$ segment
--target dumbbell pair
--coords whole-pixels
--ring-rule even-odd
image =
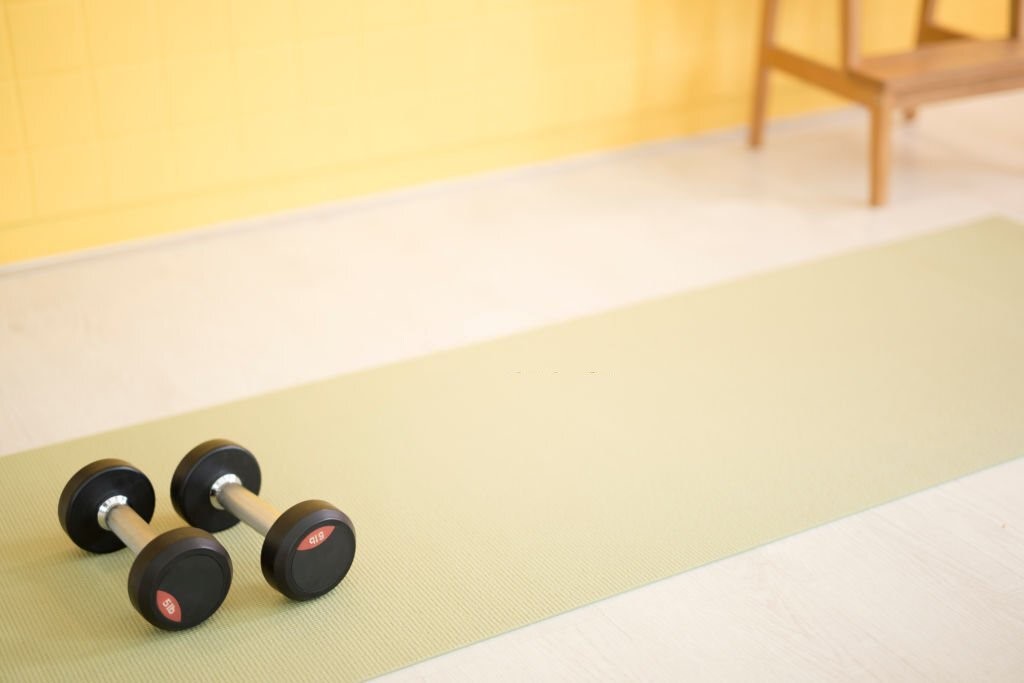
[[[225,440],[211,440],[196,447],[181,461],[172,478],[171,495],[174,508],[191,525],[158,535],[148,526],[155,506],[153,487],[143,473],[122,460],[106,459],[91,463],[72,476],[61,494],[58,510],[61,525],[75,543],[89,552],[108,553],[127,546],[137,555],[129,574],[129,594],[133,605],[150,623],[165,630],[180,630],[196,626],[214,613],[226,597],[232,578],[232,561],[223,546],[209,533],[232,527],[240,518],[266,537],[261,554],[263,572],[269,584],[290,598],[304,601],[327,593],[343,579],[355,556],[355,534],[349,517],[327,502],[317,500],[301,502],[280,514],[257,496],[262,477],[254,456],[241,446]]]

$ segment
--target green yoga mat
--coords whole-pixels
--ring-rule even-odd
[[[502,339],[0,459],[0,679],[269,679],[352,680],[373,676],[771,541],[1024,454],[1024,228],[1000,219],[651,302]],[[218,535],[233,557],[236,572],[231,592],[218,614],[197,629],[179,633],[157,632],[131,609],[125,587],[131,557],[128,551],[93,557],[74,547],[57,525],[57,497],[66,479],[84,463],[107,456],[128,459],[150,475],[160,495],[154,526],[161,531],[178,525],[167,496],[171,472],[182,455],[198,442],[221,435],[251,448],[263,464],[265,498],[282,509],[306,497],[331,500],[354,518],[359,546],[354,568],[338,590],[312,603],[291,603],[265,585],[259,567],[260,537],[241,525]]]

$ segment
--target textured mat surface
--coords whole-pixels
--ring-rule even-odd
[[[998,219],[894,245],[834,258],[470,347],[0,459],[0,680],[108,678],[118,672],[142,679],[359,679],[388,671],[1024,454],[1024,228]],[[354,518],[360,545],[354,567],[340,589],[312,603],[291,604],[265,585],[259,567],[260,537],[241,525],[218,535],[235,559],[235,584],[220,612],[196,630],[175,634],[155,631],[132,610],[125,590],[130,553],[90,556],[73,547],[56,522],[57,497],[68,476],[91,459],[120,456],[149,473],[160,495],[154,525],[161,531],[177,525],[167,495],[170,473],[192,445],[215,435],[239,440],[262,460],[265,498],[282,508],[305,497],[332,500]]]

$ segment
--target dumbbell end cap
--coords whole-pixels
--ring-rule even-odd
[[[120,495],[125,497],[129,506],[147,522],[152,518],[155,506],[155,495],[151,483],[143,473],[127,462],[117,459],[102,459],[86,465],[71,477],[61,493],[58,504],[58,515],[61,526],[76,545],[92,553],[109,553],[123,548],[124,544],[114,533],[100,526],[97,515],[100,505],[112,497]]]
[[[209,533],[192,527],[183,527],[162,534],[146,545],[133,563],[128,580],[129,597],[133,605],[145,619],[158,628],[173,631],[188,629],[203,622],[217,611],[229,591],[233,573],[231,559],[224,547]]]
[[[289,508],[277,519],[267,534],[261,553],[261,563],[265,579],[276,589],[293,600],[309,600],[325,594],[338,585],[348,572],[354,559],[356,544],[354,528],[347,515],[329,503],[321,500],[308,500]]]
[[[183,458],[173,473],[170,491],[172,504],[180,516],[190,525],[211,532],[216,532],[234,526],[239,520],[228,511],[214,507],[210,495],[213,484],[224,474],[235,474],[241,481],[243,486],[254,494],[258,494],[261,486],[261,473],[258,463],[252,453],[238,444],[225,439],[212,439],[198,445]]]

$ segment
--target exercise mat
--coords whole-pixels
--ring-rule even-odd
[[[1024,454],[1024,227],[998,219],[679,295],[575,321],[0,459],[0,610],[0,679],[270,679],[353,680],[371,677],[739,552]],[[92,459],[118,456],[149,474],[159,494],[153,525],[160,531],[179,525],[168,500],[169,475],[193,445],[211,437],[229,437],[249,447],[263,464],[263,497],[282,509],[305,498],[326,498],[350,514],[356,526],[359,550],[350,574],[334,592],[308,603],[291,603],[265,584],[259,566],[260,537],[242,524],[217,535],[234,557],[235,583],[220,611],[200,627],[179,633],[158,632],[131,609],[125,587],[132,558],[128,550],[98,557],[78,550],[59,528],[57,495],[70,475]]]

